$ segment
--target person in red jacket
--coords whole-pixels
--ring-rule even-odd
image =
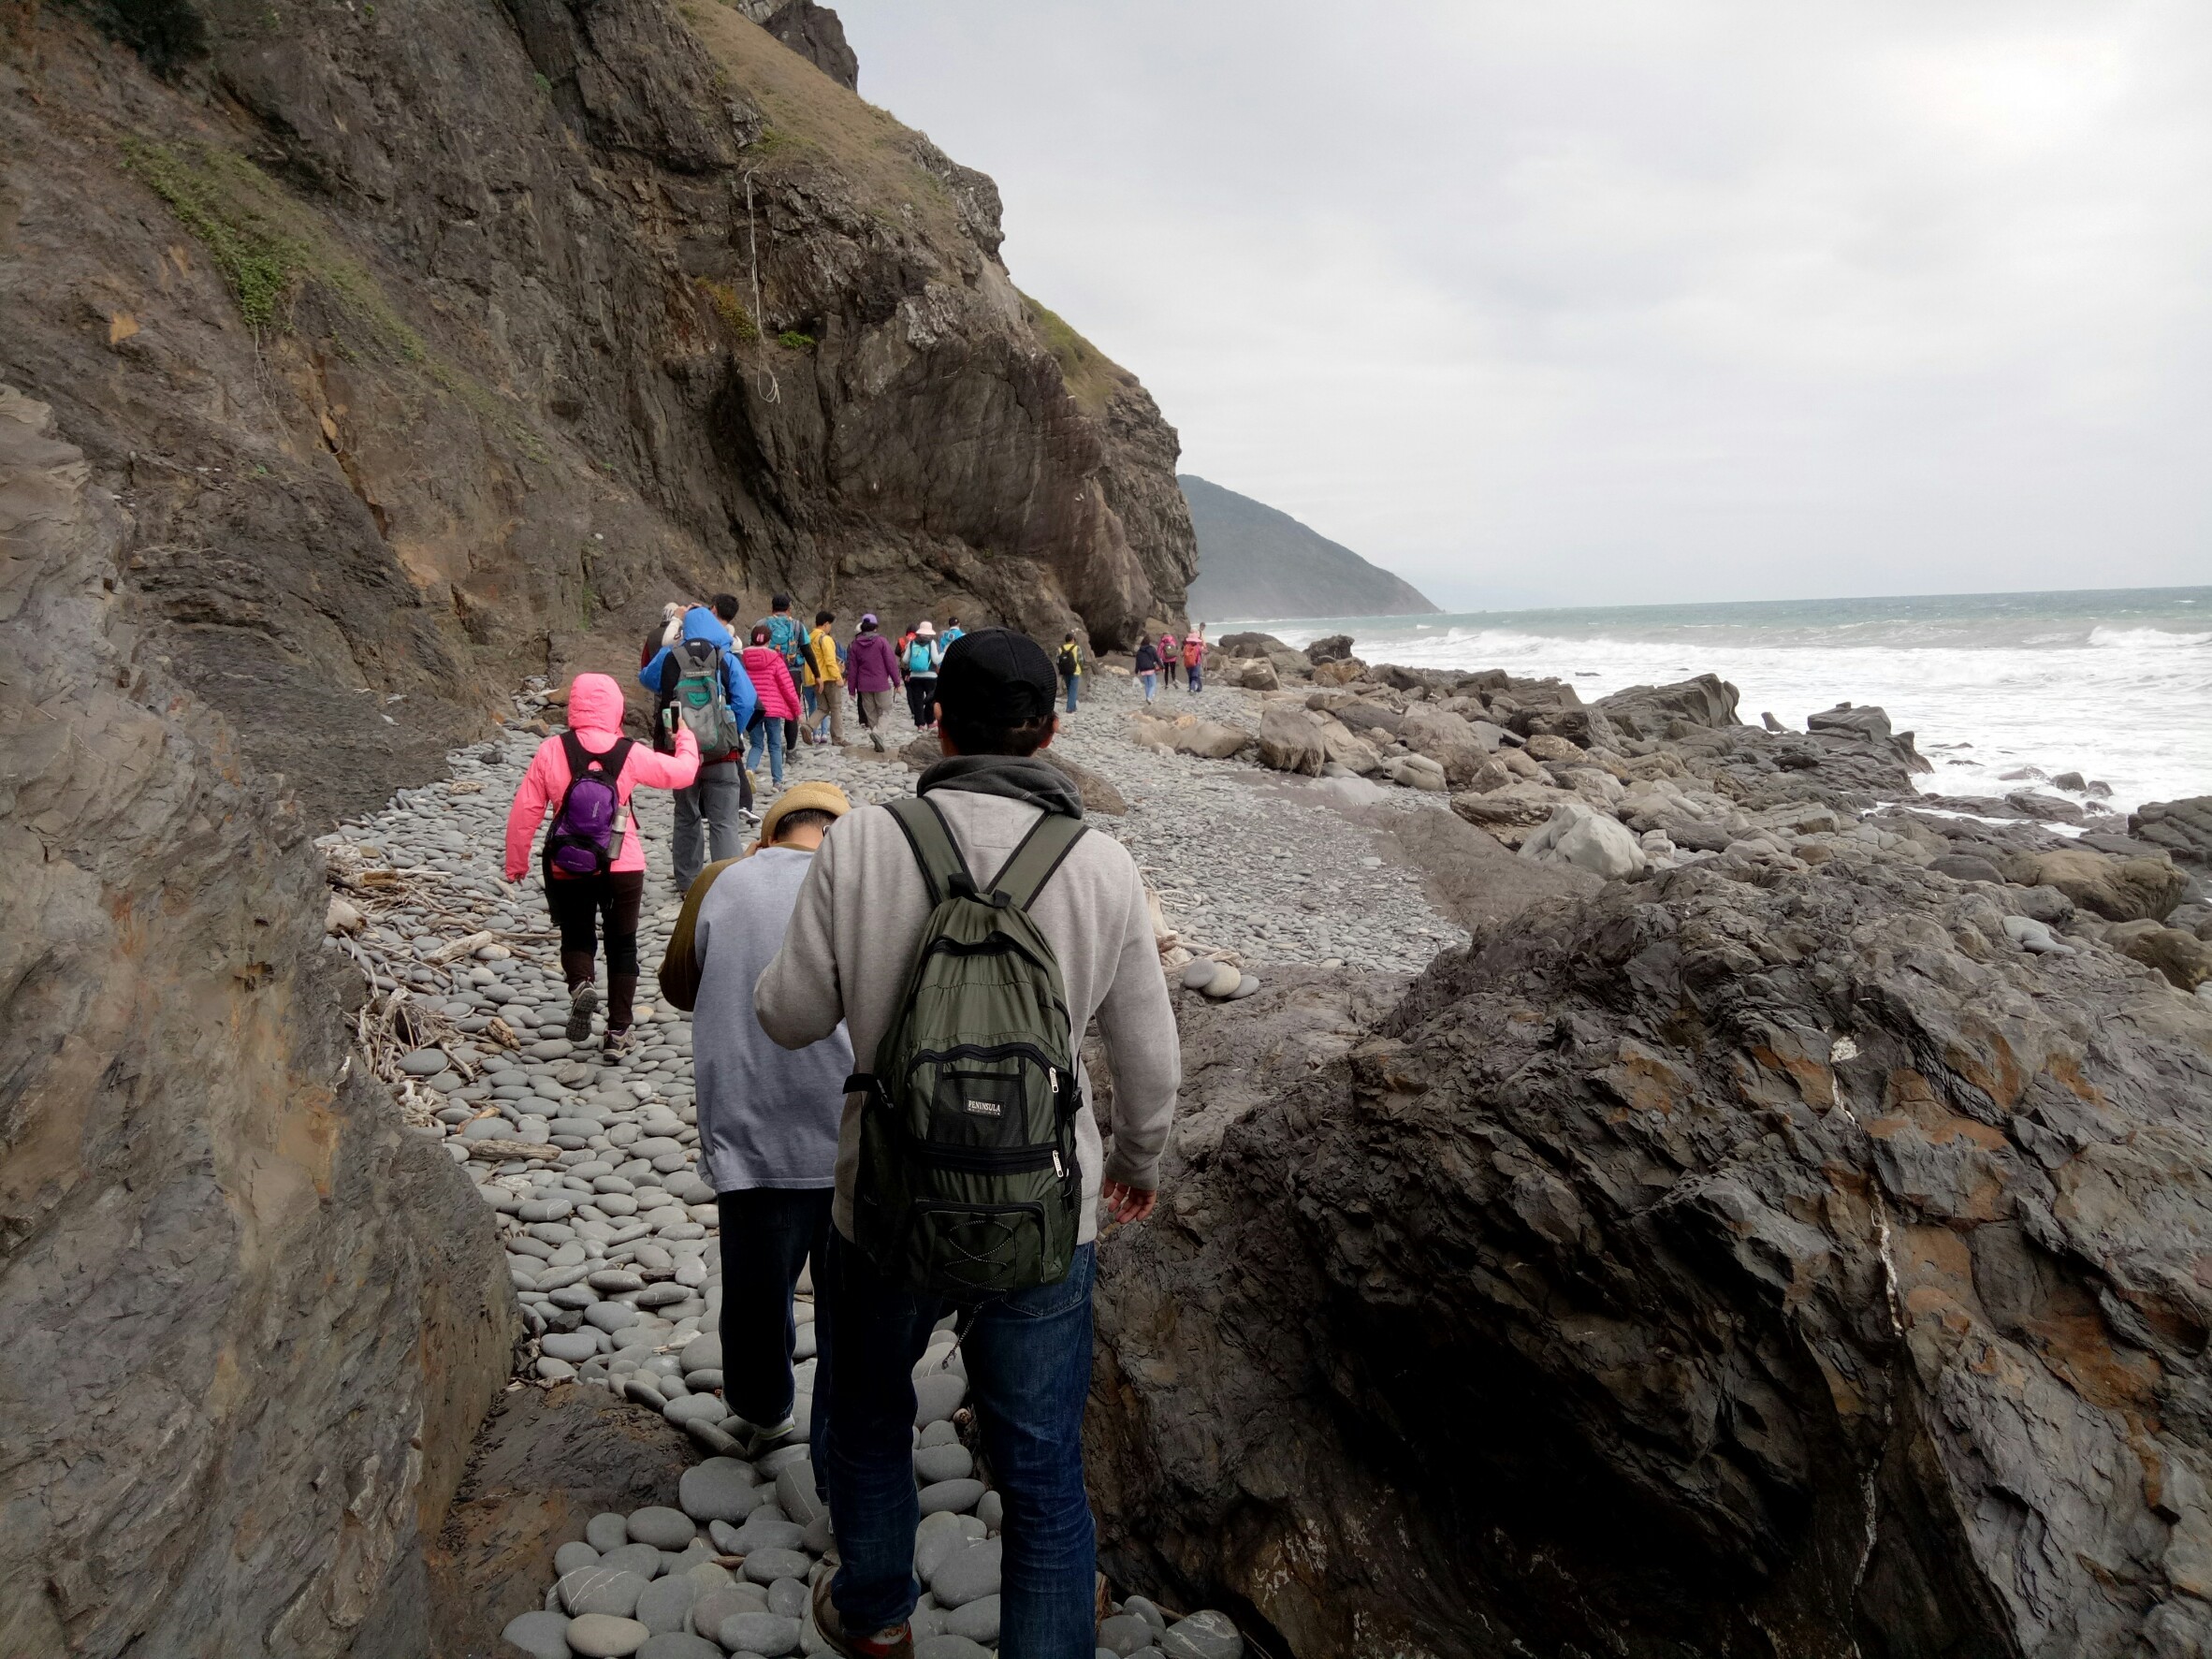
[[[764,745],[769,761],[774,787],[782,786],[787,721],[795,722],[800,715],[800,700],[783,656],[774,644],[771,628],[764,622],[753,626],[750,645],[741,652],[742,664],[757,693],[760,703],[749,729],[746,764],[749,770],[758,767]]]
[[[598,930],[604,928],[608,985],[604,1052],[610,1061],[629,1049],[638,964],[636,943],[646,869],[645,849],[629,804],[636,786],[679,790],[691,784],[700,766],[698,743],[688,728],[677,722],[675,753],[667,756],[622,735],[624,703],[615,680],[603,674],[577,675],[568,701],[569,730],[544,740],[522,777],[507,818],[503,870],[508,882],[520,881],[528,871],[533,842],[549,812],[558,827],[575,775],[571,757],[579,754],[613,780],[618,805],[603,870],[571,875],[555,865],[549,846],[542,858],[548,912],[561,936],[561,961],[572,1001],[566,1034],[573,1043],[587,1041],[598,998],[594,982]]]
[[[881,732],[895,695],[904,679],[892,642],[880,635],[878,618],[872,613],[861,618],[860,630],[849,648],[846,673],[847,683],[854,694],[860,719],[875,749],[880,753],[886,748]]]

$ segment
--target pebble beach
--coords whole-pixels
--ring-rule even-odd
[[[500,738],[453,752],[446,776],[322,838],[334,889],[328,944],[351,955],[371,983],[357,1029],[370,1062],[393,1084],[410,1132],[439,1141],[496,1215],[529,1337],[513,1387],[595,1386],[682,1429],[698,1451],[676,1506],[597,1515],[545,1564],[545,1605],[505,1628],[512,1650],[545,1659],[578,1654],[683,1659],[825,1652],[808,1614],[810,1587],[834,1542],[803,1439],[748,1463],[725,1427],[719,1318],[723,1275],[713,1191],[699,1178],[690,1016],[655,1000],[652,977],[679,909],[668,861],[672,797],[644,789],[635,797],[648,858],[635,1046],[613,1062],[563,1034],[570,1007],[536,873],[512,887],[500,880],[501,834],[517,782],[557,709],[532,686]],[[1372,832],[1246,766],[1230,768],[1131,741],[1132,682],[1106,671],[1057,742],[1058,752],[1114,781],[1128,809],[1088,822],[1130,848],[1185,950],[1236,966],[1225,983],[1256,986],[1278,962],[1412,970],[1465,935],[1431,905],[1416,874],[1384,858]],[[963,1361],[951,1329],[940,1329],[916,1370],[917,1573],[926,1589],[913,1627],[923,1659],[969,1659],[994,1652],[997,1624],[1000,1504],[972,1449]],[[1133,1595],[1101,1624],[1101,1654],[1236,1659],[1243,1642],[1228,1617],[1203,1608],[1174,1615]],[[827,779],[862,803],[910,792],[916,773],[896,752],[914,734],[902,715],[886,735],[891,752],[803,745],[786,778]],[[1215,720],[1257,729],[1259,700],[1226,688],[1201,695],[1162,693],[1166,712],[1194,704]],[[815,1351],[810,1286],[802,1283],[798,1312],[796,1423],[810,1423]],[[1440,811],[1442,798],[1399,791],[1393,810]]]

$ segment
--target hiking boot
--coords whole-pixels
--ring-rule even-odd
[[[634,1031],[629,1027],[618,1031],[610,1029],[605,1034],[603,1043],[602,1059],[606,1064],[619,1063],[629,1055],[636,1045]]]
[[[788,1414],[779,1424],[765,1426],[754,1424],[740,1418],[731,1419],[733,1426],[725,1425],[724,1430],[737,1442],[739,1449],[735,1455],[747,1462],[753,1462],[788,1443],[795,1431],[795,1420]]]
[[[573,990],[571,1008],[565,1028],[565,1035],[572,1043],[580,1043],[587,1040],[590,1032],[591,1021],[598,1005],[598,993],[593,983],[586,982]]]
[[[910,1623],[903,1623],[865,1637],[846,1633],[829,1591],[833,1576],[825,1574],[817,1580],[812,1596],[812,1611],[818,1631],[831,1651],[849,1659],[911,1659],[913,1646]]]

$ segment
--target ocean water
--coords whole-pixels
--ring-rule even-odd
[[[1936,766],[1922,789],[1950,794],[1994,794],[2024,786],[2004,775],[2030,767],[2048,776],[2074,770],[2111,786],[2111,807],[2123,813],[2142,802],[2212,793],[2212,587],[1515,611],[1431,617],[1267,620],[1215,625],[1214,634],[1255,627],[1300,646],[1330,633],[1349,633],[1365,661],[1570,678],[1586,702],[1624,687],[1714,672],[1740,689],[1740,717],[1753,723],[1767,710],[1792,728],[1840,702],[1880,705]]]

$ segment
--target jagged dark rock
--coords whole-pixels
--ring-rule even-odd
[[[766,32],[812,64],[838,84],[850,90],[858,90],[858,61],[846,36],[837,11],[814,4],[814,0],[786,0],[760,21]]]
[[[2212,1428],[2204,1375],[2212,1302],[2196,1264],[2212,1257],[2212,1009],[2109,950],[2023,957],[1988,895],[1906,866],[1733,879],[1698,866],[1521,911],[1436,965],[1337,1057],[1245,1096],[1174,1171],[1168,1223],[1105,1241],[1090,1445],[1107,1563],[1124,1585],[1236,1608],[1295,1656],[1404,1650],[1451,1656],[1579,1651],[1630,1655],[2183,1654],[2212,1641]]]
[[[1633,737],[1665,737],[1673,722],[1713,729],[1737,725],[1739,694],[1735,686],[1710,674],[1663,687],[1635,686],[1603,698],[1595,706],[1615,727]]]
[[[771,589],[839,608],[1010,621],[1051,639],[1079,623],[1099,649],[1128,643],[1149,615],[1179,621],[1196,549],[1173,466],[1177,442],[1141,386],[1016,293],[1000,260],[997,188],[829,80],[737,11],[643,0],[516,0],[487,14],[442,5],[316,20],[207,0],[170,0],[195,35],[164,80],[64,9],[47,8],[0,53],[0,144],[9,156],[0,374],[46,402],[130,512],[120,584],[163,623],[174,673],[230,720],[254,762],[293,776],[314,820],[370,807],[481,725],[499,690],[578,658],[585,636],[637,637],[663,598],[729,589],[763,608]]]
[[[2130,833],[2137,838],[2167,850],[2176,862],[2212,871],[2212,796],[2198,796],[2169,802],[2148,802],[2129,816]]]

